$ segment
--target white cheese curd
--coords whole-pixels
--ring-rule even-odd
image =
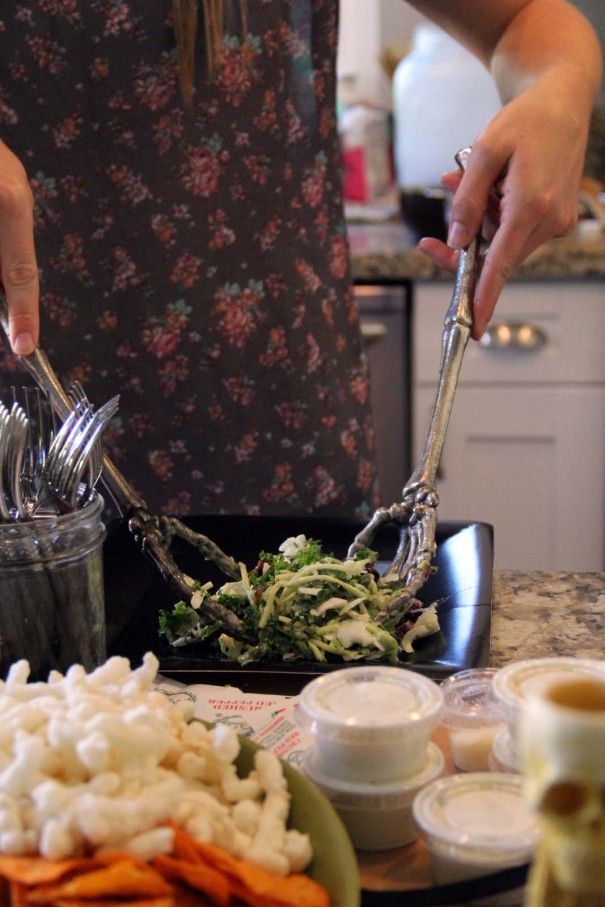
[[[12,666],[5,681],[0,682],[0,852],[14,854],[39,854],[54,859],[119,848],[146,860],[173,849],[174,831],[165,824],[170,820],[194,836],[282,875],[305,869],[313,855],[309,837],[286,827],[291,799],[279,759],[271,751],[256,751],[253,768],[247,778],[238,778],[235,763],[241,745],[234,730],[222,724],[213,729],[192,721],[192,702],[174,702],[151,687],[159,669],[158,659],[149,652],[135,671],[125,658],[112,658],[89,675],[77,664],[62,675],[53,671],[47,683],[27,683],[30,665],[24,660]]]
[[[291,558],[295,558],[299,552],[303,550],[307,544],[307,539],[305,535],[301,534],[295,537],[290,537],[283,542],[279,547],[279,551],[283,553],[285,557]]]

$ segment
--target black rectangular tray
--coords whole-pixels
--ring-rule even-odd
[[[312,677],[347,665],[341,662],[328,664],[315,662],[265,663],[243,667],[220,658],[210,659],[192,646],[176,650],[158,636],[158,616],[161,609],[170,610],[179,597],[162,579],[156,567],[140,551],[122,520],[110,523],[104,548],[104,560],[108,653],[128,656],[133,667],[139,664],[144,653],[151,650],[159,657],[161,673],[185,683],[231,684],[247,691],[295,695]],[[439,681],[459,670],[488,664],[489,656],[493,562],[493,526],[480,522],[446,521],[438,523],[435,569],[418,596],[425,604],[437,601],[441,633],[416,641],[414,654],[402,658],[401,664]],[[301,533],[322,541],[325,551],[341,558],[364,522],[310,517],[219,516],[187,517],[186,524],[214,540],[226,553],[253,568],[261,550],[276,551],[286,538]],[[227,578],[190,547],[177,540],[173,549],[181,569],[203,582],[210,580],[218,587]],[[396,550],[399,531],[390,524],[380,530],[373,545],[386,567]]]

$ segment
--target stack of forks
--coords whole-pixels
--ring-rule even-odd
[[[76,381],[70,390],[72,410],[61,426],[57,426],[54,414],[38,388],[23,388],[21,404],[13,387],[12,405],[8,406],[0,401],[0,522],[23,521],[71,512],[86,505],[90,500],[101,474],[103,462],[101,435],[108,422],[117,414],[119,397],[115,397],[95,411],[80,384]]]

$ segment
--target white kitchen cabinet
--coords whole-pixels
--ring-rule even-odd
[[[522,325],[529,326],[544,343],[533,350],[488,348],[470,340],[464,360],[437,481],[440,519],[477,519],[494,525],[495,565],[497,569],[597,571],[605,570],[605,285],[599,281],[561,282],[512,282],[506,287],[492,321],[505,337]],[[417,283],[414,288],[413,317],[414,359],[413,394],[413,457],[419,456],[430,418],[438,372],[443,321],[453,290],[449,283]]]

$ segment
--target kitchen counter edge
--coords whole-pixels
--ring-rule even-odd
[[[372,225],[349,224],[349,232],[353,277],[356,282],[391,282],[415,280],[451,280],[452,276],[436,266],[417,246],[407,230],[400,222],[389,224]],[[512,273],[511,280],[576,280],[594,279],[601,280],[605,278],[605,236],[587,238],[576,232],[570,236],[551,240],[539,247]]]

